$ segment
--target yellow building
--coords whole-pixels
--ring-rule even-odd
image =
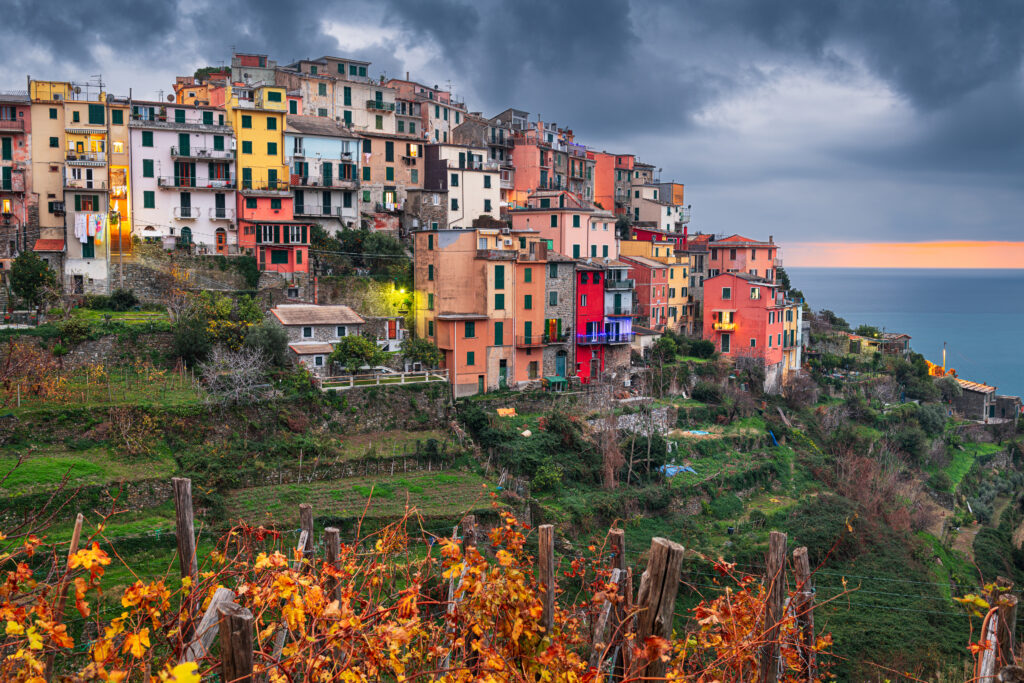
[[[783,317],[783,356],[782,379],[784,384],[792,375],[799,374],[802,366],[802,321],[803,303],[786,300],[786,305],[782,313]]]
[[[687,334],[693,334],[693,315],[691,299],[689,292],[690,257],[688,253],[675,251],[675,242],[671,240],[660,241],[621,240],[619,244],[620,256],[644,257],[668,265],[668,282],[667,316],[668,326],[672,331]]]
[[[225,102],[227,118],[234,130],[237,143],[236,163],[241,192],[249,191],[289,191],[288,169],[284,147],[285,117],[288,105],[285,88],[273,86],[258,86],[254,87],[234,86]]]
[[[132,223],[130,191],[130,137],[129,133],[130,107],[128,99],[107,97],[107,107],[109,122],[108,175],[110,183],[108,229],[110,253],[115,262],[122,253],[127,254],[131,252],[132,240]],[[120,268],[117,272],[120,287]]]

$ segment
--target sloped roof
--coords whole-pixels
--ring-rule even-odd
[[[326,117],[295,115],[287,115],[286,120],[286,132],[294,132],[309,135],[318,135],[338,137],[348,137],[355,138],[354,134],[342,124]]]
[[[273,308],[269,311],[284,325],[323,325],[332,324],[337,325],[362,324],[366,321],[347,306],[335,305],[289,304]]]
[[[65,243],[63,239],[47,239],[41,238],[36,240],[33,250],[36,251],[44,251],[63,252],[65,248]]]
[[[292,351],[298,355],[312,355],[331,354],[334,350],[334,345],[329,343],[296,343],[288,346]]]
[[[653,269],[663,269],[669,266],[667,264],[641,256],[623,256],[622,258],[629,263],[641,265]]]
[[[956,378],[956,380],[962,389],[969,391],[986,394],[995,392],[996,387],[984,384]]]
[[[778,246],[773,243],[752,239],[736,234],[720,239],[710,241],[714,245],[733,244],[741,244],[749,246]]]

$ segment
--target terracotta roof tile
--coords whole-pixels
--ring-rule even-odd
[[[366,322],[348,306],[340,305],[325,305],[291,304],[278,306],[270,311],[283,325],[305,325],[332,324],[336,325],[361,324]]]

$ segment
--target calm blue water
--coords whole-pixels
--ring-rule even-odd
[[[961,378],[996,385],[1001,394],[1024,395],[1024,270],[910,269],[906,270],[857,268],[795,268],[787,268],[793,288],[803,291],[812,310],[831,309],[854,326],[865,323],[888,331],[910,333],[912,348],[933,362],[941,363],[943,341],[947,343],[947,364],[955,368]]]

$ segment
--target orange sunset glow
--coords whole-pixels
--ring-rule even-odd
[[[865,267],[888,268],[1024,268],[1024,242],[974,241],[938,241],[934,242],[885,242],[867,243],[799,242],[786,244],[784,248],[785,265],[795,267]]]

